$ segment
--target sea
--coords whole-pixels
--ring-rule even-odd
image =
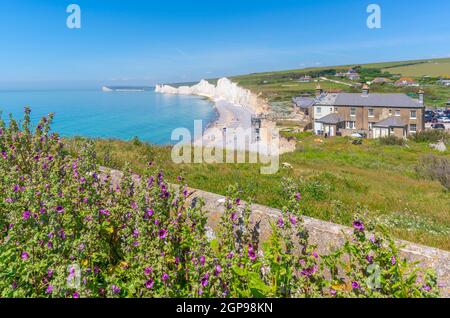
[[[46,91],[0,91],[0,112],[2,112],[2,119],[7,122],[10,112],[16,120],[21,120],[23,116],[24,106],[30,106],[33,124],[37,123],[41,117],[51,113],[56,114],[51,131],[58,132],[60,136],[67,137],[79,136],[95,138],[109,138],[125,140],[130,140],[136,137],[143,141],[158,145],[173,144],[178,140],[171,140],[172,131],[177,128],[187,128],[193,137],[194,120],[202,120],[204,129],[218,117],[212,101],[197,96],[175,95],[157,93],[153,90],[139,91],[122,91],[104,92],[100,90],[48,90]]]

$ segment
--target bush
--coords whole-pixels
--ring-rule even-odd
[[[285,189],[288,200],[279,218],[272,226],[273,232],[269,241],[262,244],[259,238],[258,225],[250,222],[251,208],[240,201],[240,193],[236,187],[230,187],[217,234],[206,227],[207,220],[201,199],[192,199],[187,187],[173,187],[166,183],[163,173],[151,165],[143,176],[133,175],[128,167],[122,175],[104,173],[97,167],[95,150],[89,142],[82,146],[77,157],[70,156],[58,135],[49,133],[52,116],[42,119],[33,134],[30,128],[30,110],[26,109],[22,130],[12,118],[8,127],[0,120],[0,297],[294,297],[432,297],[438,294],[434,273],[413,271],[410,264],[400,258],[397,247],[389,237],[359,220],[354,222],[354,232],[345,245],[330,255],[319,255],[315,246],[308,245],[308,233],[303,225],[301,195],[292,188]]]
[[[409,139],[416,142],[437,142],[442,140],[443,142],[448,144],[450,141],[450,134],[443,130],[439,130],[435,129],[433,130],[425,130],[409,136]]]
[[[388,136],[379,138],[379,143],[382,145],[396,145],[403,146],[405,145],[405,141],[403,138],[399,138],[393,135]]]
[[[419,162],[416,166],[416,171],[419,177],[428,179],[438,181],[448,190],[450,190],[450,160],[447,158],[442,156],[438,156],[430,154],[423,156],[419,159]]]

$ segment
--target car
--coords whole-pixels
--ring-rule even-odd
[[[441,129],[445,130],[445,125],[441,123],[435,123],[437,124],[433,124],[432,127],[434,129]]]
[[[442,123],[450,123],[450,117],[446,117],[442,119]]]

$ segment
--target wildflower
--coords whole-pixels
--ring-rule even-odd
[[[131,208],[135,210],[139,209],[138,208],[138,204],[137,206],[136,202],[132,202],[131,204]]]
[[[425,285],[422,287],[424,291],[429,292],[431,291],[431,287],[427,285]]]
[[[365,227],[364,229],[364,224],[360,221],[359,220],[355,220],[353,223],[353,227],[357,230],[360,231],[364,231]]]
[[[313,255],[313,257],[317,259],[319,256],[317,252],[315,250],[312,255]]]
[[[21,254],[21,258],[24,260],[28,260],[29,256],[29,254],[25,251],[24,250]]]
[[[148,276],[153,272],[153,269],[150,267],[146,267],[145,269],[144,267],[144,273],[147,277]]]
[[[391,264],[394,265],[396,264],[396,259],[393,255],[391,258]]]
[[[53,248],[53,243],[50,241],[48,241],[47,246],[50,250],[51,249]]]
[[[161,276],[162,281],[167,281],[169,279],[169,275],[167,273],[163,273],[162,278]]]
[[[74,298],[79,298],[80,296],[78,292],[74,292],[72,296]]]
[[[111,288],[112,288],[112,292],[115,294],[119,294],[121,290],[118,286],[114,285],[112,285]]]
[[[166,238],[167,236],[167,231],[165,229],[161,229],[159,232],[159,238],[162,239]]]
[[[366,260],[370,263],[374,262],[373,261],[373,256],[368,255],[367,257],[366,255]]]
[[[255,251],[253,250],[253,246],[250,244],[249,243],[248,250],[248,254],[249,258],[253,261],[255,261],[257,256],[256,255]]]
[[[295,199],[298,201],[302,200],[301,199],[301,195],[298,191],[295,195]]]
[[[154,212],[152,209],[148,209],[147,212],[147,216],[149,217],[153,216]]]
[[[200,262],[201,266],[204,266],[205,264],[205,260],[206,260],[205,256],[201,256],[200,258]]]
[[[289,222],[290,221],[292,225],[296,225],[297,223],[297,218],[293,215],[292,214],[289,218]]]
[[[207,272],[204,277],[201,279],[201,283],[202,287],[206,287],[208,285],[209,281],[209,275]]]
[[[281,229],[284,225],[284,222],[282,218],[283,217],[280,217],[277,222],[277,224]]]
[[[237,204],[235,205],[240,205],[241,200],[239,199],[241,198],[237,198],[235,202]]]
[[[220,265],[216,265],[215,268],[214,274],[215,276],[219,276],[220,272],[221,274],[222,269]]]
[[[22,217],[23,215],[23,219],[26,220],[28,220],[30,218],[31,214],[31,212],[29,211],[24,211]]]
[[[351,283],[352,288],[355,289],[360,289],[360,284],[358,282],[354,281]]]
[[[64,208],[61,206],[57,206],[56,209],[57,213],[63,213],[64,212]]]
[[[105,210],[101,209],[99,212],[101,215],[110,216],[110,211],[106,209]]]
[[[47,274],[48,278],[51,278],[53,275],[53,270],[52,269],[48,269]]]
[[[47,290],[46,288],[46,293],[51,294],[53,291],[53,286],[52,285],[48,285]]]
[[[237,214],[233,212],[232,214],[231,212],[231,220],[234,221],[237,219]]]
[[[147,289],[152,289],[154,285],[154,280],[152,279],[148,279],[150,280],[146,281],[145,286]]]
[[[133,231],[133,235],[132,233],[133,237],[137,238],[139,235],[139,230],[138,229],[134,229]]]

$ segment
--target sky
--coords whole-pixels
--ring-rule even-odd
[[[446,0],[338,0],[217,0],[213,1],[149,0],[16,0],[12,1],[0,0],[0,88],[29,88],[96,87],[100,85],[151,85],[162,83],[196,81],[201,79],[268,71],[302,68],[312,66],[336,65],[442,57],[450,57],[450,1]],[[367,6],[372,3],[378,4],[381,9],[381,29],[368,29],[366,22],[368,17]],[[73,2],[81,7],[81,29],[69,29],[65,23],[70,14],[65,10]]]

